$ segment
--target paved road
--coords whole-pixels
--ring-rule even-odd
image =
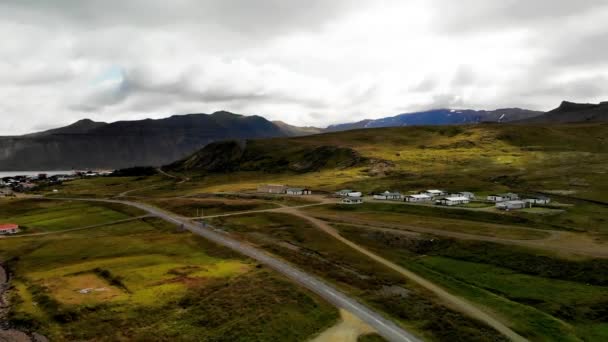
[[[333,287],[302,271],[253,247],[244,244],[223,234],[204,228],[189,220],[181,218],[151,206],[141,203],[118,200],[92,199],[64,198],[48,198],[52,200],[69,200],[95,202],[116,203],[135,207],[166,221],[185,228],[194,233],[216,243],[227,247],[260,262],[290,278],[295,282],[309,289],[337,307],[347,310],[374,328],[382,336],[389,341],[410,342],[421,341],[413,335],[398,326],[378,313],[354,300]]]

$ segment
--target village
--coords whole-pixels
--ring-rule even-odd
[[[60,185],[64,182],[81,178],[88,178],[111,175],[113,171],[74,171],[69,174],[59,174],[49,175],[46,173],[40,173],[36,175],[18,175],[0,178],[0,197],[11,197],[16,196],[16,194],[33,190],[41,186],[50,185]]]
[[[366,196],[363,192],[350,189],[345,189],[332,193],[333,197],[339,198],[341,204],[350,205],[355,205],[362,204],[369,199],[376,201],[383,201],[404,202],[409,204],[434,205],[452,207],[462,207],[474,202],[488,205],[502,211],[509,211],[548,205],[551,203],[551,199],[546,196],[529,194],[523,195],[512,193],[505,193],[491,194],[479,198],[472,192],[465,191],[461,192],[448,192],[443,190],[433,189],[404,194],[396,191],[387,191],[380,193],[372,193]],[[312,190],[308,188],[298,187],[290,187],[285,185],[273,184],[265,184],[258,187],[257,192],[262,193],[291,195],[292,196],[301,196],[312,195]]]

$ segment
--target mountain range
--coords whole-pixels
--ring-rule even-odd
[[[597,104],[577,104],[564,101],[559,107],[547,113],[516,108],[500,109],[491,111],[444,109],[402,114],[386,118],[334,125],[324,128],[293,126],[280,121],[271,121],[259,116],[245,116],[223,111],[207,114],[174,115],[168,118],[156,120],[121,121],[112,123],[98,122],[86,119],[65,127],[19,136],[0,137],[0,171],[30,170],[111,169],[146,165],[153,166],[166,165],[190,155],[207,145],[216,141],[300,136],[347,130],[386,127],[428,125],[450,125],[488,123],[541,124],[608,121],[608,102]]]
[[[406,126],[429,125],[444,125],[473,124],[487,122],[510,122],[532,118],[544,114],[544,112],[527,110],[518,108],[508,108],[491,111],[475,110],[440,109],[410,113],[406,113],[395,116],[372,120],[363,120],[358,122],[334,125],[328,127],[325,131],[329,132],[368,128],[395,127]]]

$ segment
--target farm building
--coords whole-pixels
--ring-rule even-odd
[[[343,190],[337,191],[335,194],[338,196],[343,197],[347,197],[349,193],[351,193],[354,191],[349,189],[345,189]]]
[[[501,194],[494,194],[487,196],[487,200],[490,201],[495,202],[512,201],[519,200],[519,195],[518,195],[514,193],[503,193]]]
[[[476,198],[474,193],[470,192],[459,192],[455,194],[454,193],[453,197],[465,197],[471,200],[474,200]]]
[[[289,195],[311,195],[312,193],[310,189],[304,188],[287,188],[286,190],[286,194]]]
[[[15,234],[19,232],[20,230],[18,225],[16,224],[0,224],[0,235],[4,235]]]
[[[361,204],[363,203],[363,199],[359,197],[346,197],[342,199],[341,203],[344,204],[352,205]]]
[[[447,195],[446,191],[438,190],[434,189],[436,190],[428,190],[424,192],[420,193],[427,195],[431,197],[438,197]]]
[[[500,210],[505,210],[507,211],[512,210],[523,209],[532,205],[527,203],[524,201],[514,200],[512,201],[506,201],[500,202],[496,204],[496,208]]]
[[[258,186],[259,187],[257,191],[261,193],[282,194],[286,193],[287,187],[284,185],[266,184]]]
[[[380,194],[375,194],[373,197],[374,199],[379,200],[400,200],[404,197],[398,192],[394,192],[386,191]]]
[[[359,198],[363,196],[362,192],[351,192],[347,194],[346,197]]]
[[[450,196],[452,197],[448,197],[442,198],[436,201],[437,204],[441,205],[452,206],[470,203],[470,199],[468,197],[460,196]]]
[[[544,196],[527,196],[525,200],[527,203],[541,205],[545,205],[550,203],[551,201],[552,200],[548,197]]]
[[[404,197],[404,201],[407,202],[427,202],[432,200],[432,197],[428,195],[424,194],[419,194],[415,195],[409,195]]]

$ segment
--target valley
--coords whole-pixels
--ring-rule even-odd
[[[84,324],[106,305],[117,305],[144,295],[110,287],[96,272],[98,268],[119,276],[128,289],[162,288],[169,285],[166,305],[177,305],[197,293],[221,307],[231,307],[212,288],[223,281],[239,286],[239,282],[254,283],[261,277],[274,284],[287,275],[284,285],[302,289],[298,299],[317,304],[299,307],[284,318],[299,316],[295,340],[309,340],[339,326],[337,306],[372,327],[353,333],[363,339],[403,340],[384,329],[375,318],[390,321],[396,328],[421,340],[440,341],[453,339],[471,341],[532,340],[597,341],[607,337],[605,308],[608,303],[607,262],[608,237],[605,170],[608,165],[605,124],[583,124],[546,127],[497,125],[389,128],[330,133],[316,136],[214,143],[153,175],[88,178],[42,187],[28,193],[29,199],[4,199],[0,219],[23,224],[23,232],[0,240],[0,244],[13,247],[1,253],[15,275],[11,324],[63,339],[57,327],[67,325],[53,316],[63,310],[93,310],[70,324]],[[472,191],[479,199],[467,205],[450,207],[373,199],[369,194],[389,190],[409,194],[432,188],[444,189],[449,193]],[[552,204],[522,210],[500,211],[484,199],[489,195],[504,192],[550,195]],[[86,246],[77,236],[98,239],[120,247],[107,250],[122,257],[158,260],[149,278],[128,279],[124,270],[137,270],[114,256]],[[35,262],[28,259],[53,246],[53,241],[74,240],[79,247],[70,253],[92,253],[82,261],[58,257]],[[192,241],[199,241],[202,253],[223,249],[221,263],[243,263],[217,279],[205,271],[215,267],[193,254]],[[336,302],[298,276],[294,279],[283,263],[328,285],[347,302]],[[311,189],[313,196],[259,193],[260,184],[283,184]],[[19,315],[33,312],[26,299],[36,295],[49,297],[62,305],[47,307],[24,322]],[[344,205],[334,193],[344,188],[364,192],[363,205]],[[265,333],[284,334],[289,321],[271,319],[258,326]],[[73,302],[80,297],[75,289],[62,292],[57,287],[108,288],[108,291],[92,292],[88,302]],[[179,227],[202,235],[250,257],[245,259],[221,247],[213,247]],[[206,323],[189,327],[193,333],[213,334]],[[143,337],[151,321],[127,333]],[[150,302],[131,302],[145,312],[155,307]],[[132,237],[146,243],[124,250]],[[160,331],[170,337],[173,332],[169,320]],[[254,331],[245,331],[232,340],[247,340]],[[180,268],[188,272],[177,276],[169,271]],[[53,271],[43,272],[48,262],[54,262]],[[363,306],[344,307],[352,300]],[[164,246],[155,251],[155,242]],[[275,303],[292,300],[286,297]]]

